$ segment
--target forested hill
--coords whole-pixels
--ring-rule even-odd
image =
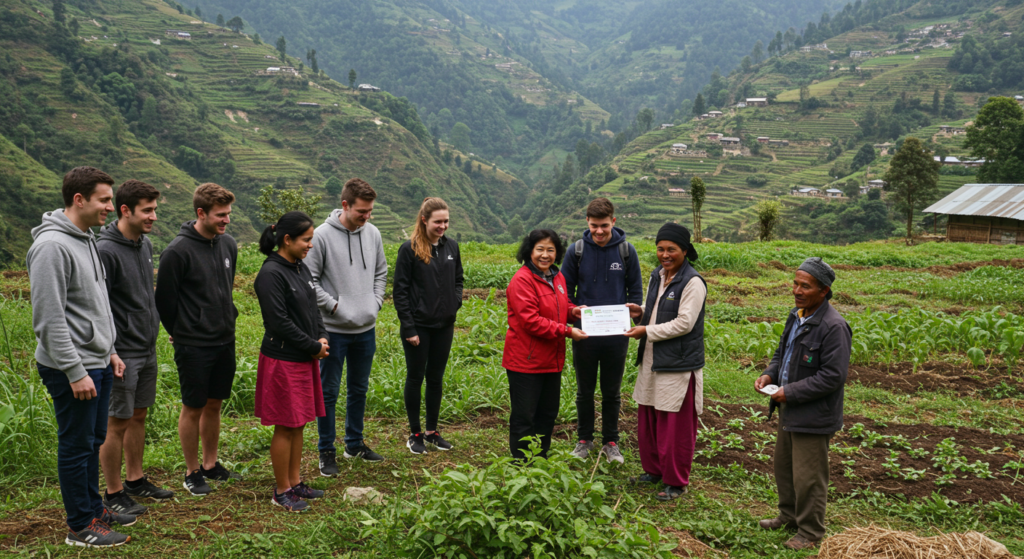
[[[337,205],[338,184],[357,175],[377,186],[381,200],[374,220],[390,241],[398,241],[413,222],[419,199],[431,194],[444,196],[453,206],[453,231],[483,238],[504,231],[506,212],[522,205],[526,185],[484,161],[471,161],[435,143],[409,102],[385,92],[360,94],[291,58],[282,61],[276,49],[252,37],[200,20],[173,1],[76,0],[66,4],[60,1],[6,0],[0,4],[0,214],[1,264],[19,259],[30,241],[28,228],[46,211],[60,206],[59,177],[74,165],[93,165],[107,170],[118,183],[132,177],[156,184],[163,192],[155,238],[158,249],[168,242],[191,212],[191,193],[200,182],[216,181],[230,188],[239,197],[231,233],[243,240],[255,240],[259,227],[257,200],[262,188],[299,189],[306,195],[323,195],[327,208]],[[296,71],[267,72],[268,67],[296,66]]]
[[[906,227],[901,203],[867,186],[884,177],[894,152],[907,137],[916,137],[938,158],[973,159],[963,132],[989,98],[1024,96],[1024,5],[1016,0],[969,2],[921,1],[891,12],[870,1],[848,9],[770,44],[763,58],[717,76],[700,91],[699,106],[673,120],[672,126],[640,135],[606,164],[584,166],[574,182],[551,174],[523,212],[542,224],[564,229],[579,229],[583,206],[595,195],[611,196],[620,208],[619,225],[633,235],[652,235],[667,219],[692,225],[691,180],[699,176],[708,189],[703,210],[704,235],[716,240],[743,241],[759,238],[756,205],[763,201],[780,202],[781,215],[775,233],[780,238],[846,243],[890,237]],[[951,163],[940,167],[937,192],[914,205],[917,211],[966,183],[978,182],[977,167]],[[933,230],[932,216],[916,215],[914,232],[921,233]],[[748,97],[764,98],[765,107],[744,103]],[[721,107],[721,116],[707,117],[713,103]],[[816,196],[798,192],[803,188],[817,189]],[[722,143],[714,134],[736,139]],[[824,197],[830,188],[834,199]]]

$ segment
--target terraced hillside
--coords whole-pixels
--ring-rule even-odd
[[[240,199],[231,233],[244,240],[254,240],[260,224],[255,223],[257,191],[269,184],[302,189],[310,195],[324,195],[323,185],[331,175],[343,180],[358,175],[376,186],[382,198],[375,222],[392,242],[401,239],[423,195],[443,195],[453,206],[453,231],[485,238],[502,230],[504,212],[520,204],[526,187],[513,177],[471,172],[444,161],[410,103],[386,93],[359,94],[336,82],[308,71],[267,73],[267,68],[284,66],[273,49],[227,29],[203,23],[163,2],[145,0],[134,3],[97,1],[86,10],[68,6],[65,24],[54,23],[49,7],[9,1],[0,7],[0,44],[5,52],[0,62],[0,88],[5,99],[0,133],[50,172],[46,179],[20,172],[6,157],[0,163],[0,172],[49,183],[44,205],[51,209],[60,205],[53,180],[74,165],[91,164],[107,169],[119,182],[129,178],[143,179],[166,190],[156,237],[158,247],[169,241],[180,222],[191,214],[191,191],[201,182],[213,180],[231,188]],[[30,223],[38,219],[37,212],[4,206],[0,214]],[[27,230],[18,226],[13,233],[16,247],[26,244]],[[169,30],[190,33],[190,39],[177,39]]]
[[[754,205],[763,198],[779,199],[784,205],[778,233],[791,238],[815,238],[825,226],[814,221],[823,213],[843,213],[836,204],[853,204],[847,199],[830,201],[790,195],[798,187],[843,188],[851,180],[862,186],[885,175],[894,145],[907,136],[919,137],[936,153],[966,158],[963,133],[941,130],[939,126],[966,127],[984,96],[1019,94],[1011,88],[983,94],[953,88],[958,74],[947,68],[963,36],[997,40],[1008,29],[1019,29],[1024,5],[946,18],[913,19],[914,10],[894,15],[882,25],[859,28],[829,40],[828,51],[794,52],[768,60],[747,72],[737,71],[730,76],[733,102],[719,118],[680,120],[671,128],[652,131],[629,144],[612,162],[620,176],[591,192],[613,196],[633,216],[619,220],[631,234],[650,235],[666,220],[692,224],[689,196],[644,193],[626,196],[622,187],[646,177],[664,187],[689,189],[690,178],[700,175],[708,189],[703,215],[704,234],[716,240],[740,241],[756,238]],[[975,170],[946,167],[940,176],[940,196],[974,180]],[[894,233],[893,221],[874,219],[871,232],[858,233],[878,239]],[[742,146],[726,146],[721,156],[715,155],[719,142],[707,136],[714,133],[741,138]],[[768,107],[736,107],[744,95],[770,97]],[[855,155],[866,144],[876,146],[870,163],[855,162]],[[918,226],[930,232],[933,226],[930,216],[918,216]],[[687,143],[689,154],[672,154],[672,144]],[[898,45],[893,38],[900,27],[911,38]],[[872,51],[870,55],[851,59],[846,49]],[[569,219],[556,223],[569,228],[577,226]],[[711,148],[712,155],[693,153]]]

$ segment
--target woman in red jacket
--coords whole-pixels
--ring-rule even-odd
[[[516,258],[524,264],[513,277],[507,289],[508,324],[503,355],[503,365],[507,370],[510,390],[511,410],[509,421],[511,454],[522,461],[527,444],[522,438],[533,436],[541,437],[542,457],[546,457],[560,401],[560,382],[566,354],[566,337],[576,341],[587,339],[587,334],[567,323],[574,314],[574,306],[568,299],[564,279],[557,268],[566,250],[556,232],[544,229],[533,231],[523,239]]]

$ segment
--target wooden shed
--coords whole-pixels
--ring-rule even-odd
[[[966,184],[941,200],[925,209],[925,213],[948,215],[947,240],[951,242],[968,242],[986,244],[1009,244],[1024,245],[1024,184]]]

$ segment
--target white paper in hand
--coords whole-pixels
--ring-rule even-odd
[[[770,385],[766,385],[759,390],[762,393],[770,396],[773,395],[780,390],[779,386],[772,384],[768,384]]]
[[[610,306],[600,306],[583,308],[581,314],[581,328],[589,337],[623,335],[629,328],[630,324],[629,309],[624,305],[614,305]]]

